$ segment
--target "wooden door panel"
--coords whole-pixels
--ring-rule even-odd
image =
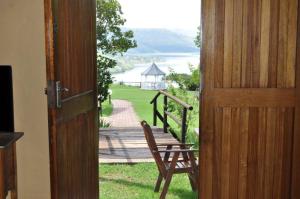
[[[280,1],[276,0],[272,1],[268,0],[241,1],[235,0],[226,1],[222,0],[214,0],[215,8],[211,8],[212,13],[215,9],[215,15],[210,17],[214,18],[214,27],[211,27],[211,31],[215,31],[211,35],[214,39],[212,49],[215,53],[214,66],[214,88],[221,88],[295,88],[295,67],[296,55],[298,0]]]
[[[201,64],[203,75],[203,83],[201,117],[200,191],[200,198],[291,198],[292,190],[297,194],[292,181],[292,177],[299,165],[293,156],[294,151],[300,148],[295,146],[295,135],[298,135],[296,118],[299,111],[299,99],[296,94],[299,89],[300,84],[296,84],[296,72],[299,68],[296,55],[299,51],[298,15],[299,0],[289,0],[285,1],[275,0],[202,0],[203,44],[201,55]],[[294,162],[294,171],[291,169]]]
[[[256,108],[258,107],[245,108],[217,107],[214,111],[215,125],[214,134],[214,141],[213,146],[215,151],[213,155],[213,180],[212,184],[216,186],[213,192],[213,198],[273,198],[273,195],[279,198],[284,198],[290,194],[288,188],[291,177],[290,172],[292,160],[292,145],[294,118],[294,108]]]
[[[95,73],[95,69],[88,66],[95,66],[96,59],[89,59],[96,53],[95,44],[95,26],[94,22],[96,17],[91,15],[95,12],[93,7],[95,2],[91,0],[56,0],[56,15],[57,38],[56,43],[57,47],[56,52],[57,57],[56,62],[60,68],[57,72],[61,79],[62,85],[67,88],[73,88],[67,93],[65,93],[64,98],[78,94],[83,91],[94,90],[94,82],[90,81],[94,78]]]
[[[51,194],[53,199],[95,199],[99,197],[98,182],[98,150],[97,107],[96,70],[96,32],[95,28],[96,8],[94,0],[45,0],[47,65],[49,113],[49,120],[51,176]],[[55,104],[57,95],[55,85],[59,80],[63,88],[67,88],[68,90],[63,91],[61,99],[61,108]]]
[[[98,176],[94,169],[97,165],[98,160],[97,158],[95,148],[90,146],[97,144],[97,134],[95,134],[94,119],[94,113],[92,112],[88,114],[83,114],[59,126],[58,132],[62,132],[57,137],[57,149],[59,165],[60,168],[57,170],[59,178],[58,187],[58,193],[60,193],[60,198],[95,198],[95,194],[98,190],[96,188],[98,183],[97,176]]]

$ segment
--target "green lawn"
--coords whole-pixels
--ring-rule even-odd
[[[139,163],[141,164],[128,165],[124,164],[116,165],[100,164],[100,198],[107,199],[154,199],[159,198],[160,193],[154,193],[153,191],[156,180],[158,173],[157,166],[153,163]],[[197,199],[197,194],[192,191],[189,182],[187,175],[183,174],[174,175],[174,176],[169,187],[169,190],[166,198],[171,199]],[[161,188],[162,190],[163,184],[162,182]]]
[[[110,116],[113,110],[113,108],[112,103],[111,105],[107,99],[102,105],[103,110],[102,111],[102,115],[103,117],[107,117]]]

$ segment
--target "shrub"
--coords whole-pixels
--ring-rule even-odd
[[[199,137],[195,134],[194,129],[199,127],[199,102],[194,92],[187,91],[187,90],[170,87],[167,91],[174,96],[175,96],[187,103],[193,106],[193,110],[189,111],[188,110],[187,121],[187,135],[186,139],[188,143],[193,143],[197,146],[199,145],[198,138]],[[171,112],[179,118],[182,118],[182,106],[178,104],[171,100],[169,100],[168,105],[168,111]],[[181,127],[175,124],[176,125],[172,125],[172,130],[177,134],[180,139],[181,137]]]
[[[195,68],[190,65],[190,67],[191,75],[187,74],[185,74],[175,73],[174,70],[169,71],[171,72],[167,77],[166,79],[171,81],[177,83],[180,89],[185,90],[191,91],[195,91],[199,89],[200,81],[200,72],[198,67],[196,68]]]
[[[100,118],[99,123],[100,128],[108,128],[112,125],[111,124],[103,119],[101,119]]]

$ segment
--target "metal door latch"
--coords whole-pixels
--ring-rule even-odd
[[[48,101],[48,107],[51,108],[61,108],[62,106],[62,95],[64,92],[68,92],[70,90],[67,88],[62,88],[61,83],[62,82],[58,81],[49,80],[47,84],[47,88],[44,89],[44,93],[47,95]]]
[[[61,108],[62,106],[62,98],[61,100],[62,96],[63,91],[64,92],[68,92],[70,90],[67,88],[62,88],[61,83],[60,81],[56,81],[56,106],[57,108]]]

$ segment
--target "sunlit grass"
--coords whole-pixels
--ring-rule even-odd
[[[117,165],[101,164],[100,167],[100,198],[103,199],[156,199],[160,197],[160,193],[154,193],[154,186],[157,178],[158,172],[156,165],[153,163],[141,163],[139,164],[130,165],[122,164]],[[197,194],[192,191],[188,178],[186,174],[175,174],[170,184],[168,193],[166,199],[197,199]],[[163,182],[161,188],[161,190],[163,186]]]
[[[102,103],[102,115],[103,117],[107,117],[111,115],[113,110],[113,108],[112,103],[111,105],[107,99],[106,101]]]

